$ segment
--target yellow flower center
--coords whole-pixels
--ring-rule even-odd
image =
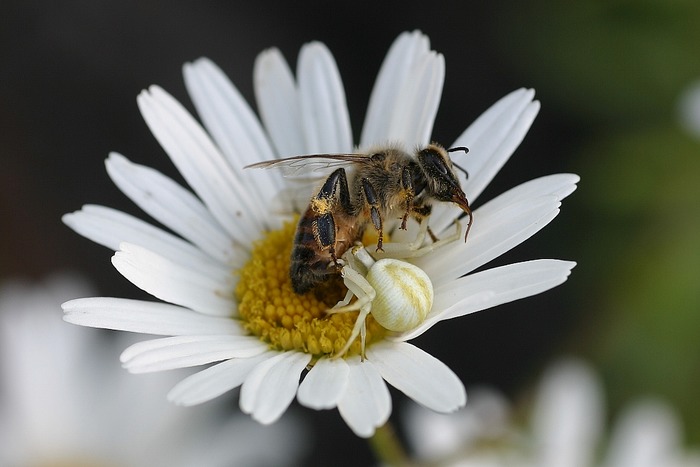
[[[276,350],[284,351],[293,350],[312,354],[316,358],[333,354],[343,349],[352,331],[359,312],[329,314],[325,313],[346,295],[347,290],[339,274],[304,295],[298,295],[293,291],[289,274],[291,252],[297,221],[289,221],[280,229],[266,233],[264,238],[254,244],[250,260],[240,271],[240,279],[235,291],[240,316],[246,329]],[[387,332],[370,315],[366,321],[367,330],[366,345],[381,340]],[[358,338],[344,356],[360,354],[360,342]]]

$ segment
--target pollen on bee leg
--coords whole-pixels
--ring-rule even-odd
[[[321,214],[324,214],[331,211],[332,203],[328,199],[324,198],[314,198],[310,201],[310,205],[314,212]]]
[[[250,260],[237,272],[239,279],[235,293],[240,318],[245,329],[265,342],[273,349],[283,351],[296,351],[313,354],[316,359],[334,354],[345,347],[354,327],[357,316],[357,311],[330,315],[325,312],[345,297],[348,290],[343,283],[342,277],[338,274],[306,294],[300,295],[293,291],[289,274],[291,250],[298,220],[291,220],[278,230],[268,232],[252,246]],[[370,317],[367,321],[366,345],[382,339],[387,332]],[[346,355],[357,355],[361,352],[359,341],[352,344]]]

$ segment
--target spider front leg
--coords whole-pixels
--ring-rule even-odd
[[[361,338],[361,356],[364,360],[366,341],[366,317],[371,311],[376,323],[388,331],[397,332],[404,332],[414,328],[424,322],[432,308],[433,298],[433,287],[429,277],[425,272],[413,264],[393,258],[386,258],[375,261],[360,243],[342,257],[348,261],[341,271],[345,284],[349,290],[348,296],[329,312],[331,313],[353,311],[359,311],[354,327],[344,347],[333,358],[341,357],[347,352],[359,334]],[[354,303],[348,304],[353,294],[359,298]]]
[[[332,309],[326,311],[330,314],[355,311],[359,311],[354,327],[343,349],[332,358],[339,358],[345,354],[359,334],[361,338],[361,358],[364,359],[366,329],[365,321],[371,309],[372,302],[376,296],[376,291],[364,277],[375,262],[362,244],[358,242],[355,246],[346,252],[342,260],[347,265],[340,271],[348,291],[345,298],[337,303]],[[349,304],[354,295],[358,298],[354,303]]]
[[[352,331],[345,345],[333,358],[340,358],[347,352],[359,334],[361,337],[361,357],[364,361],[366,328],[365,323],[367,317],[371,310],[372,302],[376,296],[375,290],[361,274],[349,267],[343,267],[341,273],[348,291],[346,298],[333,308],[327,311],[329,314],[354,311],[360,310]],[[338,306],[350,299],[354,295],[359,298],[353,303],[342,306]]]

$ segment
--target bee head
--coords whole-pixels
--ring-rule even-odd
[[[466,198],[459,181],[454,171],[453,165],[448,153],[442,146],[433,143],[418,152],[417,157],[418,164],[425,177],[425,190],[429,196],[440,201],[451,202],[455,203],[467,213],[469,208]]]
[[[453,164],[449,156],[450,151],[462,150],[467,151],[467,148],[461,147],[446,150],[441,146],[433,143],[418,152],[417,157],[418,164],[424,176],[425,190],[427,195],[440,201],[452,202],[458,205],[466,214],[468,218],[468,223],[465,234],[465,243],[473,222],[473,215],[466,196],[454,171]],[[457,166],[466,173],[461,167]]]

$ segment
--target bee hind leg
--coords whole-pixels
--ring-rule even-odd
[[[323,251],[328,250],[334,265],[340,269],[340,265],[336,256],[336,242],[337,228],[335,219],[333,214],[337,206],[346,213],[350,213],[352,209],[346,174],[344,168],[339,168],[332,173],[326,180],[316,196],[311,199],[310,206],[310,210],[313,211],[315,218],[312,224],[312,231],[319,248]]]

